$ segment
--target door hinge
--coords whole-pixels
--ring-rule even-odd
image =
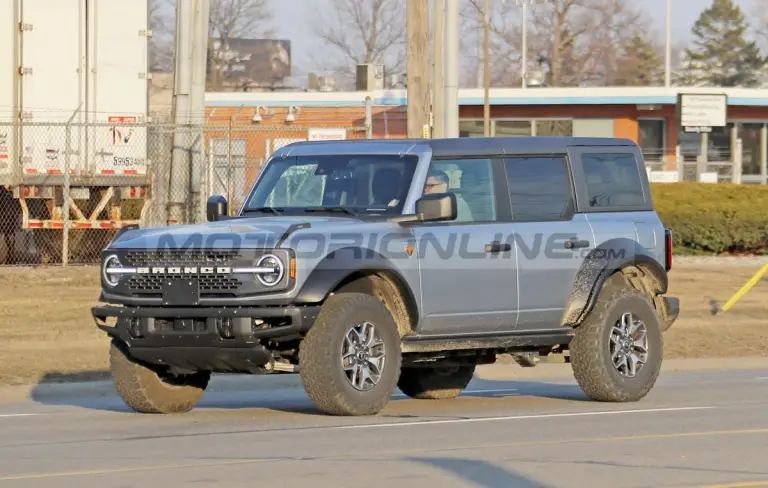
[[[139,36],[146,37],[152,37],[153,33],[154,32],[150,29],[147,29],[143,30],[139,30]]]
[[[19,76],[20,75],[29,75],[33,74],[33,68],[20,66],[18,69]]]
[[[32,31],[33,29],[33,24],[20,22],[18,25],[20,33],[21,32],[28,31]]]

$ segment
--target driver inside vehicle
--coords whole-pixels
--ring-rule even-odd
[[[427,178],[424,194],[430,194],[449,193],[449,177],[444,171],[432,169]],[[455,193],[457,204],[457,217],[454,221],[473,221],[472,213],[467,203],[461,195],[457,193]]]

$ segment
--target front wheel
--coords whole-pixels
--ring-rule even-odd
[[[332,296],[324,303],[315,322],[301,344],[299,354],[300,374],[306,393],[318,408],[330,415],[359,416],[377,414],[392,398],[400,372],[401,360],[400,337],[397,326],[391,314],[381,301],[370,295],[355,293],[346,293]]]
[[[617,273],[608,280],[601,290],[594,308],[576,331],[575,336],[569,345],[571,362],[575,378],[582,389],[592,400],[608,402],[633,402],[644,398],[653,387],[660,373],[663,355],[663,343],[659,318],[653,305],[647,296],[627,283],[621,274]]]
[[[159,370],[143,364],[129,356],[123,344],[113,339],[110,348],[110,367],[113,383],[118,393],[127,405],[139,413],[156,413],[160,414],[181,413],[192,410],[197,404],[203,395],[210,379],[210,372],[202,372],[186,375],[178,375],[164,374]]]

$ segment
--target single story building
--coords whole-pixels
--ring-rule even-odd
[[[686,162],[694,162],[703,158],[710,162],[731,161],[739,138],[742,142],[743,182],[765,183],[768,160],[768,89],[631,87],[591,87],[587,88],[494,88],[490,90],[491,136],[602,136],[628,138],[640,144],[647,162],[673,170],[677,154]],[[216,159],[220,158],[226,146],[228,161],[237,156],[247,168],[247,186],[251,181],[260,163],[278,146],[292,141],[331,137],[366,138],[366,100],[370,100],[372,138],[403,138],[407,134],[406,90],[380,90],[349,92],[231,92],[206,94],[206,116],[208,124],[232,125],[230,142],[226,144],[226,132],[210,133]],[[484,91],[480,89],[459,89],[460,137],[483,136]],[[682,129],[680,95],[686,95],[685,116],[700,123],[719,118],[707,133]],[[699,105],[689,95],[716,95],[712,97],[697,98]]]

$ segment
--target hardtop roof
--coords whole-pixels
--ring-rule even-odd
[[[567,137],[527,136],[525,137],[493,137],[430,139],[369,139],[326,141],[307,141],[295,142],[285,146],[274,153],[277,157],[343,154],[357,154],[364,152],[370,154],[404,154],[431,150],[433,157],[452,157],[509,154],[541,154],[566,153],[569,147],[593,146],[598,147],[638,147],[634,141],[624,138],[590,137]]]

